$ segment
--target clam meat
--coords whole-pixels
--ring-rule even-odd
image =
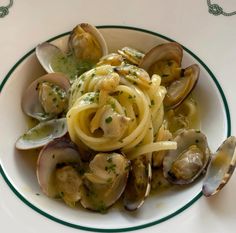
[[[182,130],[174,139],[177,143],[177,150],[169,151],[163,160],[163,170],[165,178],[172,183],[177,184],[188,184],[192,182],[202,174],[205,170],[209,161],[210,157],[210,150],[205,135],[198,130],[191,129],[189,130]]]
[[[123,202],[125,209],[130,211],[134,211],[138,209],[143,205],[145,200],[149,194],[151,189],[151,183],[152,171],[151,164],[147,157],[147,156],[144,155],[139,158],[131,161],[130,172],[127,185],[125,189],[124,194]]]
[[[182,46],[175,42],[158,45],[145,54],[139,66],[147,71],[150,75],[157,74],[161,76],[161,84],[167,88],[167,92],[166,96],[164,100],[164,106],[167,108],[175,108],[181,104],[188,96],[192,91],[198,81],[200,70],[199,66],[196,64],[190,66],[184,69],[181,68],[182,59],[183,55],[183,51]]]
[[[74,28],[70,34],[69,39],[62,39],[60,48],[50,43],[46,42],[39,44],[36,48],[36,55],[40,63],[43,67],[48,73],[59,72],[63,73],[70,78],[71,82],[83,73],[91,69],[98,61],[103,56],[107,55],[108,51],[106,43],[102,35],[97,28],[87,23],[81,23]]]
[[[129,172],[129,161],[122,155],[118,153],[98,153],[94,158],[89,164],[89,169],[84,175],[84,180],[83,178],[84,185],[82,190],[81,203],[83,207],[100,212],[104,211],[118,200],[122,194],[126,186],[128,176]]]
[[[76,202],[80,200],[80,187],[82,184],[81,171],[83,171],[83,166],[80,157],[79,153],[76,147],[70,140],[65,137],[61,138],[58,138],[52,141],[42,148],[39,155],[37,162],[37,176],[38,182],[42,190],[47,196],[55,198],[62,198],[69,206],[74,206]]]
[[[24,113],[29,116],[41,121],[50,120],[48,119],[56,118],[60,115],[67,110],[68,102],[68,93],[70,86],[69,80],[64,74],[60,73],[51,73],[42,76],[31,83],[25,91],[23,95],[22,102],[22,108]]]

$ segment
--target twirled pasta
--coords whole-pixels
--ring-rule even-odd
[[[163,109],[163,102],[166,92],[166,88],[160,85],[161,79],[158,75],[154,75],[150,78],[146,71],[138,67],[131,65],[124,65],[119,67],[115,67],[110,65],[102,65],[91,70],[85,73],[74,82],[71,88],[71,93],[69,103],[69,109],[67,116],[68,130],[72,141],[79,145],[84,145],[95,151],[101,151],[105,152],[109,151],[120,150],[127,155],[128,159],[133,159],[140,155],[150,153],[154,151],[176,149],[176,143],[167,141],[165,142],[154,142],[154,137],[162,123],[164,114]]]

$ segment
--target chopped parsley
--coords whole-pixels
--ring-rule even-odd
[[[116,107],[116,105],[113,101],[111,104],[112,109],[115,109]]]
[[[107,123],[111,123],[113,119],[112,118],[111,116],[110,116],[106,118],[105,121]]]
[[[96,210],[101,213],[105,213],[107,208],[106,207],[105,203],[102,201],[97,205],[97,206]]]
[[[105,170],[109,173],[111,172],[115,173],[116,169],[116,164],[112,163],[111,163],[107,166],[105,166]]]

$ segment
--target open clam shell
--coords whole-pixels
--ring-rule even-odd
[[[38,87],[39,84],[45,82],[51,83],[58,86],[59,87],[67,93],[70,87],[70,84],[68,79],[64,74],[60,73],[50,73],[52,74],[48,74],[44,75],[37,79],[29,85],[25,92],[24,92],[21,104],[23,112],[27,115],[37,119],[37,120],[42,121],[50,119],[54,117],[53,115],[49,115],[45,114],[44,110],[40,102]]]
[[[90,170],[84,174],[84,184],[83,188],[81,192],[81,203],[83,207],[89,209],[101,212],[105,210],[116,202],[120,197],[124,190],[126,186],[129,170],[129,161],[122,155],[118,153],[98,153],[94,158],[89,165]]]
[[[36,170],[38,182],[42,190],[47,196],[52,197],[57,197],[59,194],[57,188],[54,183],[53,178],[56,169],[58,165],[62,164],[64,165],[69,164],[73,164],[80,165],[81,163],[79,153],[75,145],[69,140],[65,138],[59,138],[52,141],[45,146],[40,152],[37,162],[37,170]]]
[[[165,71],[163,74],[159,73],[159,68],[157,72],[156,67],[157,69],[156,64],[163,61],[169,65],[169,61],[171,64],[175,63],[176,68],[180,68],[181,66],[182,59],[183,55],[183,49],[180,44],[179,44],[175,42],[171,42],[169,43],[161,44],[156,46],[146,53],[139,65],[140,67],[144,69],[151,75],[155,73],[161,76],[162,78],[162,84],[164,83],[168,83],[173,81],[174,77],[170,77],[166,76]]]
[[[188,184],[192,182],[201,175],[206,168],[209,162],[210,156],[210,151],[208,145],[206,136],[198,130],[191,129],[189,130],[184,130],[173,139],[177,142],[177,150],[169,151],[164,158],[163,163],[163,169],[164,177],[170,182],[176,184]]]
[[[39,44],[36,48],[35,53],[36,51],[36,55],[40,63],[47,73],[54,73],[55,71],[53,68],[53,61],[58,57],[63,57],[64,55],[62,51],[56,46],[47,42],[46,42]]]
[[[97,63],[100,58],[108,54],[108,50],[106,42],[102,35],[96,27],[87,23],[81,23],[74,28],[70,34],[69,38],[62,41],[59,48],[51,43],[46,42],[39,44],[36,48],[36,55],[40,63],[43,67],[47,73],[60,72],[64,73],[73,80],[74,78],[78,76],[82,73],[88,70]]]
[[[125,209],[130,211],[134,211],[140,208],[149,194],[151,189],[151,182],[152,172],[151,163],[144,155],[142,159],[136,159],[131,161],[131,170],[129,176],[128,181],[124,194],[123,202]]]
[[[70,51],[74,54],[78,61],[89,61],[94,63],[95,64],[101,57],[106,55],[108,54],[108,50],[106,42],[103,37],[102,35],[96,27],[87,23],[82,23],[78,25],[72,30],[72,31],[70,35],[68,43]]]
[[[194,64],[184,69],[184,76],[172,82],[167,88],[167,93],[165,97],[164,102],[165,107],[170,108],[174,108],[178,106],[187,98],[194,88],[197,83],[199,77],[200,69],[198,65]]]
[[[227,138],[218,149],[214,155],[213,155],[208,167],[203,183],[202,191],[204,195],[208,197],[213,195],[215,194],[222,189],[229,180],[233,173],[236,165],[236,137],[232,136],[228,138]]]
[[[60,137],[64,136],[67,132],[67,127],[66,118],[63,118],[59,119],[55,119],[48,121],[39,123],[39,124],[32,128],[27,132],[24,134],[17,140],[15,145],[17,149],[24,150],[34,149],[37,148],[41,147],[45,145],[54,139]]]

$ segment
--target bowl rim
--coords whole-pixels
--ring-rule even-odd
[[[17,197],[22,201],[29,207],[38,213],[49,219],[66,226],[82,230],[96,232],[124,232],[138,230],[153,226],[163,222],[179,214],[189,207],[199,199],[202,195],[202,190],[191,200],[183,206],[174,212],[157,220],[143,224],[135,226],[123,228],[99,228],[89,227],[71,223],[60,219],[53,216],[40,209],[30,202],[19,192],[17,190],[11,182],[6,173],[1,165],[1,159],[0,162],[0,173],[7,184]],[[161,38],[166,40],[170,42],[176,42],[180,44],[187,53],[195,59],[202,65],[214,82],[220,94],[223,103],[227,124],[227,137],[231,136],[231,120],[230,113],[227,101],[223,90],[215,76],[206,64],[196,55],[190,50],[184,46],[180,43],[168,37],[163,35],[156,32],[141,28],[131,26],[115,25],[98,25],[97,28],[100,29],[120,29],[137,31],[153,35]],[[33,48],[23,56],[15,63],[7,74],[4,78],[0,85],[0,94],[4,86],[15,70],[25,59],[35,52],[35,48]],[[72,31],[68,31],[61,34],[55,36],[47,40],[47,42],[51,42],[57,39],[68,35]]]

